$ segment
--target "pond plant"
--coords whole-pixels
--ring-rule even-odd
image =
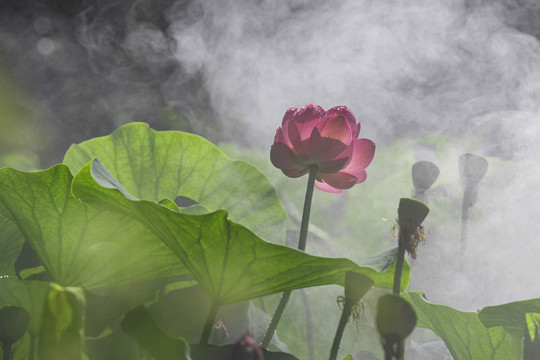
[[[0,168],[0,342],[3,360],[34,359],[76,360],[129,359],[181,360],[186,359],[322,359],[407,359],[407,339],[416,326],[429,329],[443,341],[453,359],[539,359],[540,298],[483,308],[479,313],[457,311],[447,306],[430,304],[419,291],[406,292],[411,271],[404,254],[417,257],[417,245],[427,240],[422,223],[430,211],[422,201],[440,172],[433,163],[419,163],[412,169],[417,199],[400,198],[395,230],[398,246],[360,260],[312,255],[306,252],[314,188],[330,194],[347,191],[367,179],[366,169],[375,156],[375,144],[369,139],[359,139],[360,124],[348,108],[341,106],[327,110],[313,104],[287,110],[270,151],[270,162],[291,179],[309,175],[300,224],[297,249],[283,245],[290,222],[275,188],[261,171],[246,161],[230,160],[218,147],[197,135],[175,131],[153,131],[146,123],[128,123],[109,135],[70,146],[62,163],[45,170],[27,172],[8,167]],[[300,304],[307,306],[313,300],[327,308],[342,308],[337,327],[315,321],[320,312],[309,313],[328,342],[311,344],[306,356],[297,354],[298,347],[287,343],[287,327],[302,328],[281,320],[293,304],[288,302],[295,289],[317,289],[325,286],[343,287],[342,295],[332,298],[316,297],[305,291]],[[475,193],[487,166],[475,172],[471,157],[460,160],[466,177],[465,192]],[[365,350],[341,341],[347,324],[362,324],[353,342],[362,343],[362,338],[377,339],[376,344]],[[421,173],[429,173],[429,179],[422,179]],[[308,321],[299,316],[294,322]],[[377,301],[364,300],[368,296]]]

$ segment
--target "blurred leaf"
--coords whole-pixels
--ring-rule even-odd
[[[407,292],[401,296],[410,302],[417,315],[418,321],[417,326],[430,329],[443,340],[454,359],[465,360],[521,360],[523,351],[523,341],[508,334],[501,327],[485,328],[480,321],[476,313],[459,311],[444,305],[430,304],[423,299],[420,292]]]
[[[157,360],[206,360],[210,359],[215,360],[231,360],[233,345],[218,346],[210,345],[189,345],[185,343],[183,339],[175,339],[165,334],[156,324],[144,306],[140,306],[126,314],[121,324],[122,329],[132,337]],[[265,360],[294,360],[298,358],[288,354],[263,350]]]
[[[116,328],[112,333],[99,338],[90,338],[86,337],[85,346],[85,351],[90,360],[116,360],[120,359],[133,360],[144,360],[148,359],[148,353],[141,348],[137,343],[137,342],[120,329]]]
[[[155,300],[157,294],[162,292],[174,279],[168,278],[163,278],[143,282],[139,282],[112,288],[100,289],[93,291],[85,291],[87,315],[85,322],[85,330],[86,336],[92,337],[96,340],[106,336],[107,328],[113,330],[117,330],[117,325],[123,315],[130,310],[139,305],[146,302]],[[186,281],[192,277],[188,275],[173,284],[178,287],[192,285],[194,281]],[[159,294],[159,299],[163,296]]]
[[[342,359],[343,360],[353,360],[353,358],[351,354],[349,354],[345,355]]]
[[[374,280],[375,286],[392,287],[393,273],[388,267],[391,263],[386,255],[384,261],[370,259],[368,262],[386,266],[386,272],[379,272],[372,268],[362,267],[347,259],[315,257],[297,250],[263,241],[243,226],[229,220],[226,211],[222,210],[203,215],[188,215],[179,213],[157,203],[134,198],[119,184],[99,161],[95,160],[82,169],[75,178],[73,184],[73,193],[82,200],[102,210],[116,210],[137,220],[164,241],[197,280],[213,302],[221,305],[266,295],[290,289],[331,284],[344,285],[346,271],[352,271],[362,273]]]
[[[0,240],[9,237],[19,239],[24,236],[29,242],[52,279],[63,286],[82,286],[89,288],[108,287],[186,273],[186,271],[161,241],[137,222],[128,217],[115,213],[98,212],[88,207],[72,196],[71,189],[72,176],[67,167],[61,164],[47,170],[35,172],[24,172],[9,168],[0,168],[0,218],[8,219],[18,228],[19,234],[14,234],[13,227],[2,228],[7,233],[0,233]]]
[[[29,268],[25,268],[21,270],[19,274],[18,274],[20,279],[25,280],[31,280],[48,281],[46,282],[51,281],[50,277],[43,266],[39,265],[40,266]]]
[[[15,223],[11,221],[8,217],[4,216],[0,209],[0,276],[16,275],[15,268],[15,264],[20,253],[24,242],[24,237]]]
[[[196,135],[175,131],[154,131],[144,123],[131,123],[123,126],[108,136],[92,139],[70,147],[63,161],[68,165],[74,174],[96,156],[105,165],[126,189],[140,199],[160,201],[165,198],[174,199],[179,196],[184,196],[194,200],[210,210],[227,209],[232,220],[244,225],[263,238],[275,242],[284,242],[284,222],[286,215],[273,187],[268,180],[257,168],[243,161],[233,161],[226,157],[215,145]]]
[[[526,316],[526,320],[527,330],[530,338],[533,342],[537,340],[537,336],[540,322],[540,314],[536,313],[527,313]]]
[[[513,302],[505,304],[485,307],[478,312],[478,317],[485,327],[489,328],[501,326],[512,335],[519,338],[523,337],[527,328],[526,319],[526,313],[540,313],[540,298],[536,299],[533,299]]]
[[[528,327],[527,335],[525,335],[524,343],[523,360],[536,360],[540,358],[540,343],[539,332],[540,314],[536,313],[527,313],[526,316],[527,327]]]
[[[160,328],[156,325],[145,307],[141,305],[125,315],[121,323],[122,329],[136,341],[157,360],[191,360],[189,346],[183,339],[173,339],[162,332]]]
[[[31,274],[33,275],[40,272],[45,270],[41,263],[41,261],[38,256],[33,249],[29,241],[25,241],[15,263],[15,269],[16,275],[20,278],[25,278],[30,275],[21,276],[21,272],[25,270],[34,269]],[[39,267],[41,269],[35,269]]]
[[[85,304],[84,295],[81,289],[77,288],[63,288],[57,284],[51,283],[45,299],[43,313],[43,318],[39,333],[37,352],[40,360],[81,360],[84,336],[84,318]]]
[[[154,320],[166,334],[174,338],[182,338],[189,343],[198,343],[211,305],[210,301],[200,286],[197,285],[178,290],[173,290],[159,297],[157,301],[146,307]],[[256,339],[261,340],[265,333],[271,318],[253,303],[261,303],[256,301],[245,301],[227,305],[220,307],[216,316],[216,323],[221,321],[227,330],[227,334],[222,334],[214,328],[210,336],[210,343],[214,345],[221,345],[232,342],[241,337],[246,330]],[[226,339],[218,335],[225,335],[228,341],[222,342]]]
[[[25,309],[30,315],[30,324],[27,331],[37,336],[39,329],[43,307],[43,303],[48,286],[47,283],[39,281],[30,281],[20,280],[14,277],[5,277],[0,279],[0,306],[9,305],[19,306]]]

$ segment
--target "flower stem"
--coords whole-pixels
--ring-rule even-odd
[[[298,249],[305,252],[308,230],[310,214],[311,210],[312,198],[316,176],[318,169],[316,165],[311,165],[309,175],[304,204],[299,238]]]
[[[390,349],[387,347],[382,347],[384,348],[385,356],[385,360],[393,360],[394,358],[393,353],[391,347]]]
[[[308,354],[308,359],[311,360],[315,359],[313,339],[313,329],[312,314],[309,299],[306,293],[305,289],[300,289],[299,292],[302,298],[305,307],[306,327],[306,342]]]
[[[352,312],[352,304],[346,300],[343,309],[342,313],[336,332],[331,349],[329,360],[336,360],[339,348],[344,331],[346,325]]]
[[[466,190],[463,195],[462,208],[461,231],[461,247],[460,251],[461,265],[462,269],[463,269],[466,244],[467,233],[469,208],[471,200],[469,198],[469,191]]]
[[[214,323],[215,319],[219,306],[216,302],[212,302],[211,308],[210,308],[206,322],[202,332],[199,344],[202,345],[207,345]]]
[[[30,331],[30,336],[29,343],[30,341],[29,348],[29,360],[35,360],[36,344],[36,335],[31,332]]]
[[[403,271],[404,261],[405,247],[400,240],[398,242],[398,254],[396,262],[396,266],[394,278],[393,289],[393,294],[399,296],[401,291],[400,287],[401,285],[402,269]],[[400,339],[399,345],[400,349],[404,349],[404,341]],[[389,354],[389,349],[385,348],[385,358],[388,358]],[[401,356],[396,360],[402,360],[403,358]],[[393,359],[393,355],[389,355],[392,356],[388,359]]]
[[[400,289],[402,273],[403,268],[404,264],[404,260],[405,248],[403,244],[399,240],[398,245],[398,254],[396,262],[396,267],[394,277],[393,290],[393,294],[398,295],[400,294]]]
[[[279,303],[277,307],[273,317],[263,339],[261,343],[261,348],[266,349],[270,343],[271,340],[283,313],[292,292],[291,290],[288,290],[283,293]]]
[[[2,348],[3,354],[2,359],[5,360],[11,360],[12,358],[11,343],[5,342],[7,343],[4,343]]]
[[[310,216],[312,199],[316,175],[318,169],[316,165],[310,165],[309,177],[305,196],[303,212],[301,223],[298,246],[298,250],[305,251],[307,239],[309,220]],[[268,347],[286,306],[289,300],[292,291],[287,289],[283,294],[278,305],[263,339],[260,346],[264,349]]]

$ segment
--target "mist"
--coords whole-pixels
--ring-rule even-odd
[[[472,152],[490,159],[490,171],[480,186],[476,217],[470,221],[466,259],[458,260],[456,233],[432,226],[433,243],[419,249],[418,268],[422,270],[422,251],[428,252],[432,269],[423,269],[432,276],[419,275],[418,288],[432,294],[431,300],[473,311],[485,305],[540,296],[530,275],[540,271],[535,255],[540,248],[535,237],[540,228],[533,215],[539,212],[537,188],[539,147],[536,139],[539,132],[538,111],[540,60],[539,28],[535,21],[540,13],[536,2],[440,1],[417,1],[412,4],[395,1],[342,1],[334,3],[299,1],[266,2],[244,1],[234,2],[194,1],[186,4],[180,14],[172,10],[170,31],[176,42],[174,56],[189,73],[202,72],[209,86],[212,108],[223,122],[239,120],[248,127],[248,143],[269,144],[286,108],[314,102],[327,108],[340,104],[348,105],[363,124],[361,136],[371,138],[381,147],[399,138],[443,135],[456,139],[456,146],[445,153],[416,152],[417,160],[434,160],[444,170],[435,186],[446,188],[442,196],[459,204],[461,193],[458,178],[457,159],[464,152]],[[459,230],[461,224],[458,218],[446,220],[446,226]],[[464,138],[479,139],[472,145],[463,145]],[[432,211],[438,211],[436,197],[432,202]]]
[[[269,143],[277,122],[286,108],[314,102],[326,107],[344,103],[366,124],[364,135],[380,143],[399,136],[433,133],[461,134],[469,129],[478,115],[505,110],[537,112],[537,82],[540,50],[537,38],[506,23],[506,6],[489,2],[439,1],[418,1],[411,5],[396,1],[342,1],[331,4],[301,1],[267,2],[240,1],[233,4],[209,1],[190,2],[197,16],[173,21],[171,29],[177,44],[175,57],[192,71],[203,69],[210,86],[213,107],[222,118],[241,118]]]

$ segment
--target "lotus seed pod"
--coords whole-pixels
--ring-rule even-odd
[[[350,304],[354,305],[372,288],[374,281],[370,278],[362,274],[350,271],[347,271],[345,277],[345,298]]]
[[[398,209],[398,223],[400,227],[409,230],[413,230],[419,226],[424,220],[427,216],[430,210],[423,202],[414,199],[406,198],[401,198]]]
[[[472,187],[476,187],[484,176],[486,175],[488,168],[488,163],[486,159],[480,156],[475,155],[467,153],[468,154],[461,155],[459,159],[459,168],[461,179],[462,184],[466,189]]]
[[[436,165],[431,162],[427,161],[418,161],[413,165],[412,170],[412,174],[413,184],[415,188],[415,193],[425,193],[433,184],[437,179],[440,173],[439,169]]]
[[[23,336],[30,322],[30,316],[24,308],[17,306],[5,306],[0,309],[0,341],[4,344],[14,344]]]
[[[417,319],[414,311],[409,303],[401,297],[396,295],[389,294],[381,297],[378,301],[376,321],[377,330],[383,339],[392,339],[398,341],[402,341],[411,334],[415,327]]]

